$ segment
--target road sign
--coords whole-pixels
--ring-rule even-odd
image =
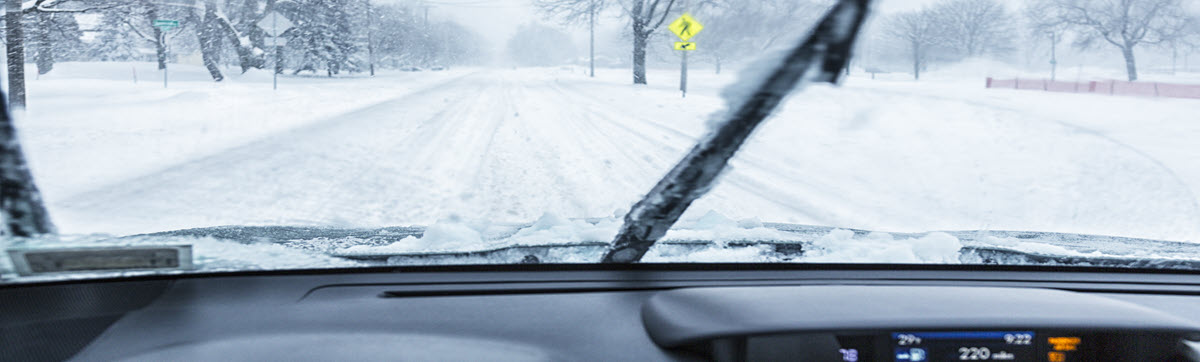
[[[256,24],[265,31],[268,35],[277,37],[295,25],[285,17],[276,12],[272,11],[266,15],[266,16]]]
[[[295,25],[285,17],[274,11],[272,11],[263,16],[265,17],[256,24],[268,35],[264,40],[266,46],[271,46],[275,47],[275,53],[274,61],[275,65],[273,73],[273,89],[277,89],[278,85],[278,75],[282,70],[282,60],[286,38],[280,36]]]
[[[682,40],[685,42],[700,32],[704,28],[702,24],[695,19],[689,14],[685,13],[668,25],[668,29],[678,36]]]
[[[176,28],[180,26],[180,22],[177,20],[171,20],[157,19],[152,22],[153,26],[165,29]]]
[[[674,45],[674,49],[677,50],[687,51],[691,51],[695,50],[696,44],[695,42],[675,42]]]

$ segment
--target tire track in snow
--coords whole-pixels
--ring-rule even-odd
[[[487,82],[476,76],[457,79],[414,94],[296,129],[121,183],[75,196],[59,204],[64,226],[78,225],[87,230],[141,231],[229,224],[341,224],[358,225],[384,223],[411,215],[437,215],[441,200],[455,196],[431,186],[457,175],[457,170],[438,169],[431,166],[441,164],[434,154],[455,147],[455,132],[461,132],[462,121],[471,119],[459,113],[472,107],[486,107],[478,102]],[[469,157],[449,153],[459,166],[470,161]],[[428,106],[439,101],[448,105],[437,109]],[[433,177],[413,170],[434,173]]]
[[[760,173],[769,170],[775,172],[788,169],[771,162],[764,162],[767,158],[745,149],[740,151],[731,162],[732,168],[722,176],[714,192],[701,199],[698,203],[711,203],[713,209],[724,213],[751,205],[758,207],[765,203],[787,210],[791,220],[769,220],[774,221],[795,221],[796,215],[803,218],[801,222],[825,224],[836,224],[848,218],[820,205],[843,201],[832,201],[827,195],[814,191],[809,194],[818,196],[806,198],[797,196],[796,188],[782,189],[749,177],[745,173],[752,170]],[[603,119],[620,130],[651,145],[661,145],[660,141],[648,136],[644,132],[630,125],[627,120],[636,120],[637,124],[653,127],[673,138],[686,140],[685,147],[673,148],[667,153],[672,155],[670,162],[655,173],[655,181],[671,167],[698,138],[705,130],[692,135],[680,129],[664,124],[659,119],[637,115],[620,115],[610,109],[620,109],[600,101],[575,87],[568,89],[559,87],[559,91],[579,104],[588,104],[589,111],[605,115]],[[812,190],[820,189],[805,178],[792,178],[793,183],[806,184]],[[759,214],[763,210],[757,209],[752,213],[769,219],[774,216]],[[760,202],[746,202],[747,196],[751,196]],[[653,182],[643,190],[639,190],[639,195],[649,189]],[[729,186],[720,187],[721,183]]]
[[[846,176],[858,177],[855,172],[842,172],[829,175],[802,171],[813,167],[798,168],[788,164],[800,161],[787,156],[795,154],[796,148],[779,148],[783,143],[768,141],[757,136],[733,161],[734,168],[722,183],[737,186],[745,192],[759,192],[775,203],[782,201],[791,206],[805,204],[811,205],[821,216],[811,218],[825,225],[849,227],[867,227],[881,230],[894,229],[901,231],[920,231],[913,229],[956,228],[966,226],[986,229],[992,227],[993,214],[1000,227],[1026,225],[1049,225],[1050,230],[1062,226],[1088,228],[1095,220],[1088,221],[1095,216],[1081,212],[1097,207],[1097,202],[1083,202],[1078,206],[1059,203],[1064,209],[1055,209],[1038,213],[1062,217],[1062,211],[1067,211],[1065,223],[1054,223],[1038,222],[1028,218],[1023,219],[1011,201],[998,199],[1012,190],[1000,189],[998,196],[985,196],[997,185],[997,180],[981,178],[996,175],[992,165],[976,163],[975,168],[982,172],[976,185],[961,184],[968,190],[974,188],[984,193],[977,196],[965,195],[955,200],[940,198],[941,192],[935,185],[945,185],[947,180],[934,179],[941,173],[908,172],[909,184],[886,188],[902,192],[867,192],[864,196],[861,188],[848,192],[844,189],[865,181],[846,179]],[[986,104],[972,104],[948,97],[933,98],[934,103],[928,104],[931,98],[904,94],[885,94],[889,96],[903,96],[902,100],[883,97],[870,97],[870,92],[855,94],[859,88],[844,88],[833,93],[825,89],[816,89],[805,98],[795,97],[789,100],[791,112],[781,112],[763,131],[796,130],[794,125],[772,129],[771,124],[778,126],[781,122],[792,123],[809,118],[823,121],[846,122],[840,118],[877,118],[873,115],[862,113],[863,105],[881,101],[880,106],[892,102],[903,104],[925,104],[923,115],[937,118],[939,110],[975,109],[987,116],[981,120],[985,128],[996,122],[1000,123],[1018,121],[1029,125],[997,131],[1011,133],[1004,138],[1020,137],[1022,130],[1038,132],[1047,127],[1039,126],[1026,113],[991,106]],[[640,126],[635,129],[626,124],[626,132],[654,134],[648,127],[657,127],[666,132],[683,132],[663,122],[661,118],[643,117],[613,119],[623,122]],[[937,157],[957,157],[953,155],[940,156],[936,153],[954,149],[929,143],[913,143],[905,147],[920,147],[903,150],[905,154],[930,155]],[[1075,186],[1082,191],[1106,186],[1103,172],[1114,172],[1113,170],[1073,174],[1088,181]],[[596,97],[592,87],[582,91],[568,82],[567,91],[576,93],[575,102],[589,102],[603,106],[602,97]],[[1093,142],[1068,137],[1068,144],[1103,151],[1105,140]],[[1195,232],[1178,229],[1176,225],[1166,225],[1167,229],[1159,237],[1177,238],[1180,232],[1193,236]],[[1080,151],[1055,152],[1053,148],[1033,146],[1035,152],[1049,152],[1045,156],[1060,157]],[[1180,200],[1186,215],[1195,215],[1193,198],[1189,194]],[[937,197],[920,200],[918,195],[912,195],[912,186],[923,187],[925,192]],[[927,159],[906,167],[914,170],[930,166]],[[848,163],[845,168],[869,173],[873,171]],[[1029,176],[1025,178],[1037,181],[1047,180],[1054,173],[1043,176]],[[610,99],[607,105],[599,108],[610,109],[623,106]],[[877,181],[878,177],[865,177],[866,187]],[[1109,218],[1122,214],[1119,212],[1109,212],[1099,217]],[[1064,195],[1068,200],[1093,195]],[[832,111],[832,114],[812,114],[813,110]],[[1048,187],[1061,186],[1062,181],[1046,183]],[[1129,195],[1113,199],[1118,200],[1140,197],[1137,195]],[[898,157],[900,161],[914,162],[916,158]],[[890,220],[884,225],[875,224],[872,220]],[[1182,185],[1177,174],[1168,178]],[[839,150],[847,149],[843,143],[832,149]],[[1130,162],[1124,157],[1118,157],[1115,162]],[[1153,157],[1139,157],[1160,164]],[[1169,168],[1156,167],[1163,171],[1174,174]],[[919,210],[923,206],[932,206],[933,210]],[[772,183],[782,176],[786,182]],[[955,196],[954,192],[963,190],[954,190],[944,195]],[[962,210],[961,215],[945,214]],[[1064,189],[1060,192],[1072,193],[1074,189]],[[724,190],[719,185],[714,191],[718,193]],[[914,205],[898,209],[895,205]],[[1132,150],[1136,154],[1146,155],[1139,150]],[[978,221],[988,222],[982,225],[972,223]],[[1146,181],[1135,177],[1132,182]],[[1068,160],[1053,160],[1049,163],[1055,163]],[[628,102],[632,100],[622,98],[618,101]],[[1163,192],[1156,188],[1149,192]],[[1075,217],[1068,213],[1075,209]],[[760,157],[769,153],[773,157]],[[848,185],[845,181],[858,181]],[[1102,191],[1111,191],[1111,189],[1096,189]],[[1064,231],[1088,231],[1077,229]],[[973,121],[973,119],[964,119],[960,121]],[[1185,187],[1180,191],[1191,191]],[[739,181],[747,183],[738,186]],[[779,137],[771,137],[777,142]],[[846,135],[833,135],[840,138]],[[631,101],[640,102],[640,98]],[[1173,207],[1164,203],[1164,207]],[[952,128],[957,126],[946,124]]]

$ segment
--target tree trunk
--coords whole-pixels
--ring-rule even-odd
[[[14,110],[24,108],[26,96],[24,67],[25,57],[24,41],[25,37],[22,26],[21,0],[6,0],[6,12],[5,17],[6,25],[6,46],[9,93],[8,99],[10,108]]]
[[[1178,57],[1178,46],[1173,41],[1172,46],[1172,58],[1171,75],[1175,75],[1176,71],[1177,71]]]
[[[253,51],[253,44],[243,44],[241,40],[241,34],[227,19],[220,17],[214,17],[214,23],[217,29],[225,33],[228,39],[235,49],[239,59],[239,64],[243,73],[252,68],[262,69],[265,65],[265,61],[264,57],[255,55]]]
[[[645,64],[646,52],[646,44],[648,39],[649,33],[645,31],[646,23],[651,19],[641,19],[647,15],[643,15],[644,1],[640,0],[635,0],[633,6],[632,11],[633,17],[632,21],[633,51],[633,84],[647,84]]]
[[[919,80],[921,64],[921,60],[920,53],[921,49],[919,44],[913,43],[913,66],[914,80]]]
[[[1136,67],[1136,62],[1134,54],[1132,45],[1128,45],[1122,48],[1122,52],[1125,60],[1128,77],[1129,81],[1136,81],[1138,78]]]
[[[27,237],[55,232],[39,191],[35,184],[22,150],[8,109],[0,102],[0,211],[4,224],[4,234],[17,237]],[[9,11],[9,15],[18,14],[7,18],[8,24],[20,24],[19,20],[15,22],[13,20],[20,18],[19,11]],[[21,0],[9,0],[9,10],[13,3]],[[13,43],[10,37],[9,44]]]
[[[373,32],[373,27],[372,22],[373,18],[371,5],[369,0],[365,0],[365,4],[367,9],[367,45],[369,69],[370,76],[375,76],[375,63],[374,50],[372,38]]]
[[[595,3],[593,0],[589,9],[589,77],[594,77],[595,61],[595,50],[594,52],[595,44],[595,14],[596,10]]]
[[[634,35],[634,84],[646,84],[646,35]]]
[[[52,13],[39,11],[35,13],[37,28],[33,30],[36,41],[36,50],[35,61],[39,75],[44,75],[51,71],[55,62],[54,58],[52,42],[50,38],[50,33],[52,26]]]
[[[206,1],[204,5],[204,15],[197,28],[197,36],[202,58],[203,64],[209,72],[214,81],[219,82],[224,78],[219,68],[220,58],[220,38],[218,34],[217,16],[213,1]]]

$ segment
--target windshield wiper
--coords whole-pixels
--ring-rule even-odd
[[[718,175],[726,168],[729,160],[752,132],[779,104],[788,93],[809,83],[820,82],[836,83],[848,62],[853,45],[866,16],[870,0],[841,0],[826,14],[806,39],[788,53],[744,99],[732,102],[725,120],[704,136],[674,168],[664,176],[644,198],[635,204],[624,219],[624,224],[601,262],[608,263],[630,263],[639,261],[655,242],[666,234],[691,203],[709,191]]]
[[[4,225],[2,229],[6,236],[29,237],[36,235],[54,233],[54,228],[39,191],[35,184],[18,139],[11,115],[7,106],[0,100],[0,215],[3,219]],[[0,99],[4,98],[0,92]]]

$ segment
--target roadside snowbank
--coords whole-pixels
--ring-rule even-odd
[[[610,243],[615,238],[622,223],[619,219],[611,218],[589,221],[565,218],[552,213],[546,213],[531,225],[519,228],[516,232],[493,239],[481,238],[480,222],[474,225],[457,219],[440,221],[429,227],[422,237],[408,237],[392,244],[380,246],[358,245],[335,251],[339,255],[372,255],[474,251],[513,246],[578,244],[585,243]],[[681,221],[660,240],[669,241],[696,241],[713,242],[718,248],[735,241],[801,241],[801,236],[771,228],[764,227],[762,223],[753,219],[734,221],[712,210],[699,219]]]

